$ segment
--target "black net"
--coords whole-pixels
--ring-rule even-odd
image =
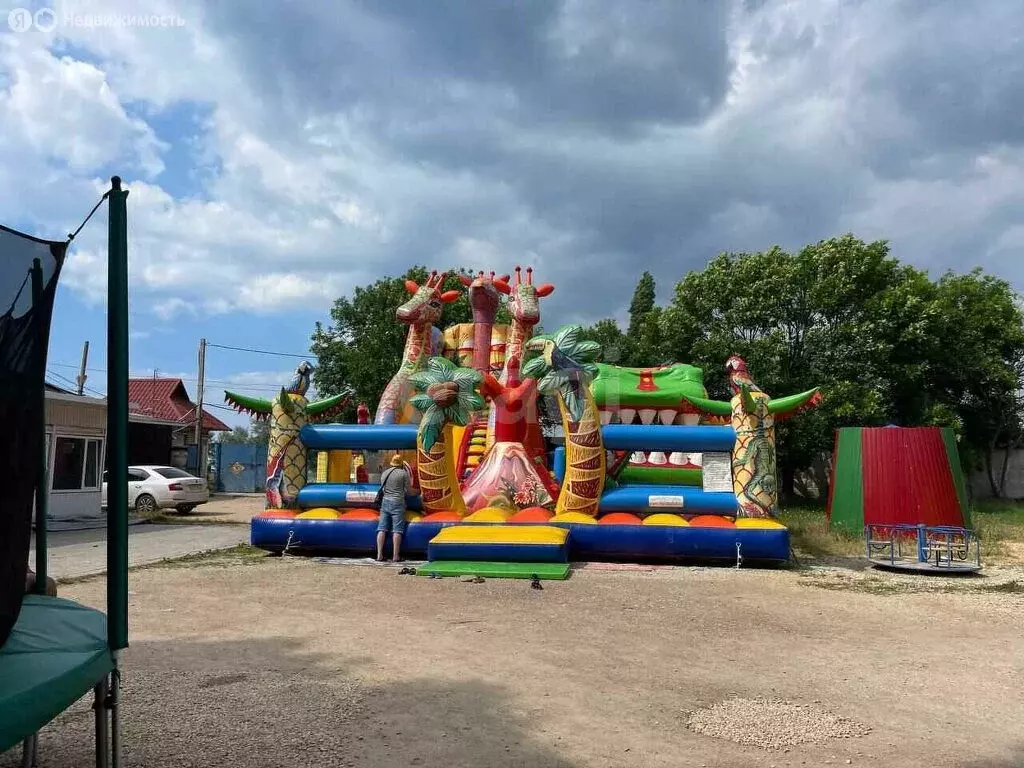
[[[0,647],[4,644],[18,616],[25,590],[32,525],[33,504],[42,456],[44,397],[46,357],[53,302],[67,244],[43,241],[0,227],[0,423],[4,432],[0,443],[0,466],[5,474],[4,492],[0,502]]]

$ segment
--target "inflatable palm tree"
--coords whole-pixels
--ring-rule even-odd
[[[522,370],[524,376],[538,379],[538,391],[557,397],[565,435],[566,451],[566,471],[556,506],[556,514],[579,512],[593,516],[597,514],[599,500],[603,490],[606,467],[606,456],[601,435],[599,413],[590,392],[590,383],[598,371],[594,362],[600,351],[599,343],[582,339],[582,326],[576,325],[561,328],[554,334],[538,336],[527,342],[526,349],[541,354],[526,363]]]
[[[446,358],[434,357],[427,362],[425,370],[410,375],[409,380],[416,392],[408,402],[422,414],[417,431],[417,466],[424,511],[428,513],[450,511],[464,515],[466,510],[457,479],[451,450],[450,425],[465,426],[472,413],[485,407],[483,398],[476,390],[481,381],[481,374],[473,369],[459,367]]]

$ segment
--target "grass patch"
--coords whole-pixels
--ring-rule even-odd
[[[228,567],[238,565],[258,565],[270,556],[267,551],[253,547],[248,544],[240,544],[230,548],[207,551],[129,567],[129,572],[151,569],[185,568],[207,566]],[[73,585],[107,577],[105,573],[81,575],[55,579],[59,587]]]
[[[972,526],[983,542],[983,556],[989,548],[994,546],[993,554],[1005,554],[1010,547],[1004,546],[1008,543],[1024,543],[1024,503],[993,500],[975,503],[972,512]]]
[[[810,573],[805,575],[800,583],[805,586],[834,591],[845,591],[878,595],[911,594],[1024,594],[1024,584],[1016,580],[997,583],[986,583],[981,577],[963,576],[937,575],[905,577],[893,574],[885,575],[867,575],[862,578],[839,574],[827,575],[819,573]]]
[[[187,568],[201,566],[214,566],[225,567],[237,565],[254,565],[265,561],[268,557],[268,553],[264,550],[256,548],[248,544],[240,544],[227,549],[212,550],[176,558],[164,560],[140,566],[131,570],[155,568]]]
[[[779,520],[790,529],[791,543],[798,556],[803,555],[814,557],[847,557],[864,555],[864,540],[862,536],[849,534],[843,531],[830,531],[824,508],[790,507],[779,510]]]
[[[981,538],[983,562],[1021,562],[1024,558],[1024,503],[1001,501],[985,501],[975,504],[972,510],[972,528]],[[788,507],[780,510],[779,520],[790,529],[792,545],[797,554],[812,557],[862,557],[865,553],[864,536],[840,530],[830,532],[824,509],[809,507]]]
[[[144,518],[152,524],[171,525],[235,525],[249,525],[248,521],[236,521],[220,519],[212,519],[190,515],[168,514],[161,512]]]
[[[1012,594],[1020,594],[1024,593],[1024,585],[1014,579],[1003,583],[982,585],[977,588],[977,591],[986,592]]]

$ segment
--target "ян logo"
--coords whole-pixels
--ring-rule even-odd
[[[32,13],[28,9],[22,8],[13,8],[8,15],[8,24],[10,29],[15,32],[25,32],[32,28],[34,22]]]

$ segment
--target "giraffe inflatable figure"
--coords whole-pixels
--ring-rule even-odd
[[[534,286],[532,266],[526,268],[526,281],[522,281],[522,269],[518,264],[515,268],[515,281],[511,288],[507,305],[512,318],[511,326],[506,345],[504,363],[498,379],[503,386],[514,387],[518,384],[518,373],[522,366],[525,344],[532,338],[535,326],[540,322],[539,299],[553,293],[555,286],[549,283]],[[515,416],[525,421],[525,433],[523,443],[528,454],[543,461],[545,449],[537,417],[537,406],[535,400],[530,400],[523,411]],[[489,415],[488,448],[493,444],[496,432],[495,428],[498,409],[493,407]]]
[[[407,404],[413,389],[409,381],[410,374],[423,369],[435,346],[434,325],[440,319],[444,304],[456,300],[460,294],[458,290],[441,291],[446,273],[439,274],[434,270],[422,287],[412,280],[405,280],[406,290],[413,296],[396,310],[396,319],[409,327],[401,365],[386,387],[379,402],[374,419],[375,424],[407,423],[412,419],[413,409]]]

